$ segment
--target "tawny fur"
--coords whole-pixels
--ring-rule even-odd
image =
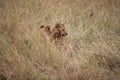
[[[48,25],[46,26],[42,25],[40,31],[41,29],[41,31],[43,35],[43,38],[44,36],[47,40],[47,41],[51,42],[55,42],[55,44],[59,45],[65,48],[67,53],[71,54],[72,51],[73,53],[73,49],[71,45],[66,42],[64,38],[66,38],[64,37],[68,35],[67,34],[66,29],[64,24],[58,23],[54,26],[56,27],[52,27]]]

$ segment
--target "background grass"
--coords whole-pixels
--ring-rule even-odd
[[[120,1],[118,0],[61,0],[0,0],[0,80],[120,80]],[[69,58],[63,49],[59,51],[54,44],[50,44],[45,40],[41,37],[39,27],[44,24],[49,24],[54,26],[58,22],[65,23],[68,33],[66,39],[70,44],[74,46],[75,53],[71,54],[74,56],[71,58]]]

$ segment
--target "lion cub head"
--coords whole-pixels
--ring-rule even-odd
[[[59,34],[59,37],[63,37],[67,36],[67,34],[66,29],[64,24],[58,23],[55,25],[55,27],[57,30]]]

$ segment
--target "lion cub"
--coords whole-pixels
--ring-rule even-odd
[[[64,39],[67,35],[66,29],[64,25],[65,24],[58,23],[54,26],[56,27],[52,27],[48,25],[49,26],[46,26],[42,25],[41,27],[41,31],[44,37],[50,42],[55,42],[56,45],[57,43],[57,47],[61,47],[65,48],[66,52],[70,55],[72,52],[73,54],[73,49],[72,45],[71,45]]]

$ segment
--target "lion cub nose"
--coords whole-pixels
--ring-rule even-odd
[[[66,33],[64,34],[62,34],[62,36],[66,36],[68,34]]]
[[[68,35],[67,32],[66,35]]]

